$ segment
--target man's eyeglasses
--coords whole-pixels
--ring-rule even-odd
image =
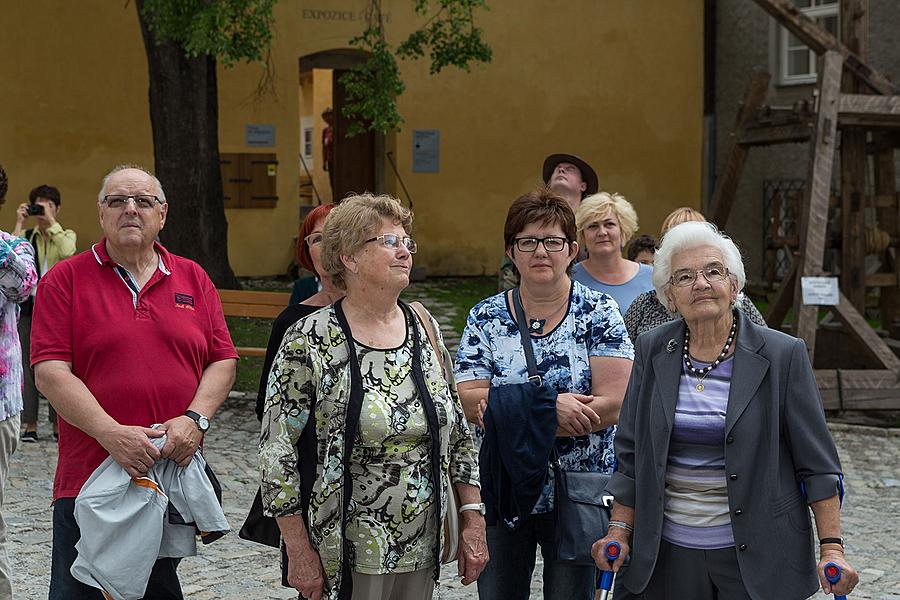
[[[150,210],[158,204],[163,204],[156,195],[141,194],[137,195],[105,195],[104,201],[110,209],[117,209],[125,206],[130,199],[134,201],[136,208],[143,210]]]
[[[417,250],[417,244],[412,238],[406,237],[401,237],[394,234],[383,234],[366,240],[365,243],[380,241],[385,247],[396,250],[400,248],[402,244],[410,254],[415,254]]]
[[[515,246],[520,251],[530,253],[536,251],[539,244],[543,244],[545,251],[550,252],[558,252],[563,250],[568,242],[567,238],[563,237],[552,236],[544,238],[529,237],[515,238]]]
[[[316,232],[308,235],[304,239],[308,247],[311,247],[322,242],[323,240],[323,234],[320,232]]]
[[[720,282],[726,279],[729,275],[730,271],[720,263],[712,263],[703,268],[695,270],[689,269],[682,269],[677,271],[670,277],[669,281],[673,286],[680,287],[686,287],[694,284],[698,276],[702,274],[708,283]]]

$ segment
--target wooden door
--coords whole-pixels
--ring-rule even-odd
[[[346,97],[346,90],[340,82],[341,75],[347,71],[334,70],[333,79],[334,139],[334,164],[333,168],[335,172],[333,197],[336,202],[350,193],[375,192],[375,132],[368,131],[350,138],[346,135],[349,123],[342,110]]]

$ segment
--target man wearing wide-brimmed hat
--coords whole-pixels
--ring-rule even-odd
[[[568,202],[573,211],[577,209],[584,197],[597,193],[599,188],[598,177],[593,168],[586,162],[576,155],[561,153],[548,155],[543,164],[542,174],[544,183]]]
[[[566,200],[574,212],[586,196],[597,193],[599,188],[598,177],[593,168],[585,161],[576,155],[561,153],[556,153],[548,156],[543,163],[542,178],[545,184],[553,191]],[[519,282],[519,275],[513,263],[508,257],[504,256],[498,275],[498,287],[501,292],[517,286]],[[582,253],[577,260],[583,260],[587,255]]]

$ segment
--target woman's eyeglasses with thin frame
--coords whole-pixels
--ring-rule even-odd
[[[395,250],[399,249],[401,243],[410,254],[415,254],[417,250],[417,244],[412,238],[406,237],[401,237],[395,234],[383,234],[369,239],[364,242],[368,244],[372,242],[379,241],[386,247]]]

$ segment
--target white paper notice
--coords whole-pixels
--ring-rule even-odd
[[[839,298],[838,277],[801,277],[802,299],[804,305],[822,305],[833,306],[839,304]]]

